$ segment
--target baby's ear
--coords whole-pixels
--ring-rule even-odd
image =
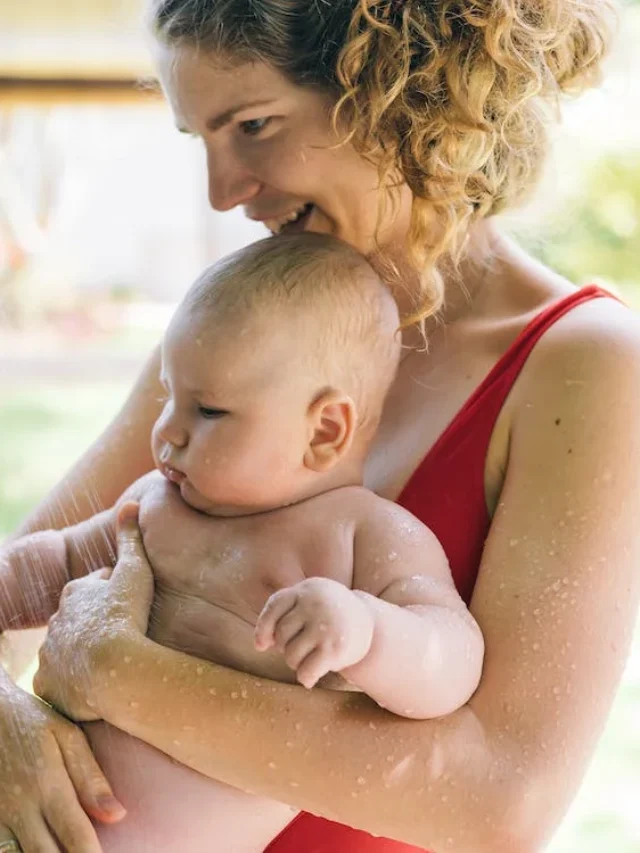
[[[355,404],[350,397],[338,391],[331,389],[322,392],[310,406],[308,411],[309,443],[304,456],[304,464],[308,469],[318,472],[326,472],[335,466],[348,452],[351,447],[356,427],[357,419]]]

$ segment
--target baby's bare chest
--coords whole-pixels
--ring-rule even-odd
[[[254,652],[253,631],[257,618],[269,596],[274,592],[312,576],[329,577],[350,587],[352,582],[353,527],[346,510],[337,514],[318,499],[272,513],[232,519],[214,518],[195,512],[185,505],[174,486],[159,478],[148,490],[141,501],[140,517],[145,547],[154,571],[155,591],[149,634],[156,642],[233,667],[255,672],[259,661],[268,668],[261,673],[268,677],[283,676],[269,669],[269,656]]]

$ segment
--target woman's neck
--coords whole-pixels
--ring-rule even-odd
[[[493,220],[485,220],[476,224],[468,236],[463,256],[457,266],[451,261],[441,263],[441,273],[443,277],[444,295],[442,307],[434,316],[427,318],[424,324],[424,334],[416,324],[407,328],[403,336],[404,345],[411,348],[424,348],[425,336],[428,341],[439,328],[448,327],[472,314],[484,313],[486,300],[491,296],[491,288],[485,287],[496,276],[505,240]],[[399,272],[405,286],[396,289],[395,295],[401,317],[410,316],[415,310],[414,295],[417,289],[408,283],[416,279],[415,272],[407,268]]]

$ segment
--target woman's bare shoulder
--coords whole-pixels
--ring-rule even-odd
[[[583,404],[588,394],[596,396],[603,383],[610,386],[605,392],[619,391],[640,394],[640,318],[617,298],[607,296],[589,300],[573,308],[551,326],[540,339],[528,360],[518,385],[520,402],[526,405],[531,394],[562,395],[572,394],[571,389],[583,388]]]
[[[487,650],[483,680],[471,704],[488,726],[507,733],[530,794],[535,795],[542,811],[560,816],[575,792],[610,709],[629,648],[640,596],[640,488],[640,326],[632,312],[613,300],[599,298],[575,308],[548,330],[534,350],[515,389],[507,467],[502,491],[485,546],[471,609],[483,632]]]

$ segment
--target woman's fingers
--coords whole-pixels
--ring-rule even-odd
[[[96,760],[85,736],[79,728],[73,727],[68,733],[58,738],[58,744],[67,771],[75,789],[79,802],[88,814],[105,823],[114,823],[120,821],[126,814],[126,810],[116,798],[109,783]]]
[[[49,797],[44,807],[43,814],[46,824],[50,826],[65,853],[102,853],[102,849],[95,830],[89,818],[83,810],[76,796],[71,784],[68,779],[59,779],[55,795]],[[31,849],[40,851],[39,847],[24,847],[26,853]]]
[[[138,521],[138,503],[127,502],[120,508],[117,519],[117,545],[118,557],[116,565],[109,580],[110,590],[121,601],[135,604],[136,625],[145,634],[148,623],[148,616],[154,593],[154,582],[153,575],[143,543]]]
[[[23,853],[31,853],[31,851],[38,851],[38,853],[60,853],[61,849],[52,835],[51,830],[42,816],[38,811],[32,810],[22,814],[13,828],[13,835],[0,835],[2,841],[13,837],[17,840]]]

